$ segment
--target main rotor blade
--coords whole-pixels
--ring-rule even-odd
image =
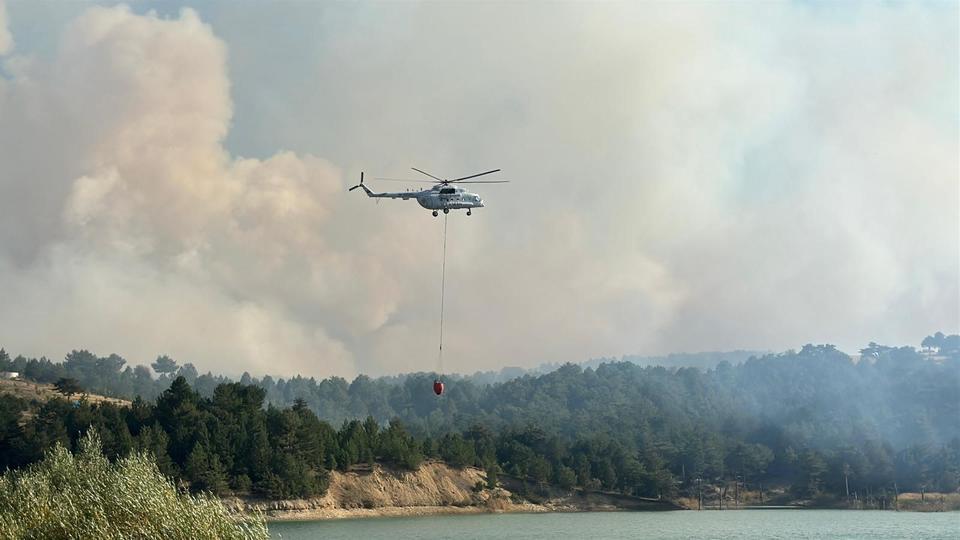
[[[500,169],[493,170],[476,174],[455,179],[448,181],[451,182],[458,182],[464,180],[481,176],[494,173],[502,170]]]
[[[461,184],[486,184],[505,183],[509,183],[509,180],[497,180],[493,181],[485,180],[480,180],[478,181],[460,181],[456,183]]]
[[[436,180],[440,182],[448,182],[445,180],[437,177],[431,174],[411,166],[412,170],[413,170],[421,173],[435,179]]]
[[[427,183],[431,184],[435,184],[438,182],[432,181],[413,179],[389,178],[377,177],[373,180],[384,181],[404,182]]]

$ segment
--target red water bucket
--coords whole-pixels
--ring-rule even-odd
[[[433,385],[433,389],[434,393],[438,396],[442,394],[444,390],[444,386],[442,382],[438,379],[434,381]]]

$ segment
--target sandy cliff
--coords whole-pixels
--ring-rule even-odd
[[[511,500],[511,493],[503,488],[475,490],[476,483],[485,481],[485,474],[477,468],[456,469],[439,462],[426,462],[416,471],[402,471],[387,469],[377,464],[371,471],[346,472],[331,472],[329,489],[323,497],[301,500],[272,501],[253,499],[226,499],[228,504],[238,509],[261,509],[271,519],[318,519],[352,517],[438,514],[447,513],[514,512],[534,512],[551,510],[547,506]]]

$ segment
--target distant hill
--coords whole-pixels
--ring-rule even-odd
[[[202,375],[192,363],[180,364],[165,356],[161,356],[152,364],[155,374],[144,365],[128,366],[126,360],[116,354],[100,357],[86,350],[72,350],[61,363],[42,358],[11,357],[0,347],[0,371],[19,371],[23,380],[50,384],[63,377],[73,378],[92,393],[124,399],[132,399],[138,396],[148,400],[155,399],[167,388],[175,377],[182,376],[202,395],[210,396],[219,384],[234,382],[231,378],[209,372]],[[640,366],[661,366],[669,368],[695,368],[705,371],[725,362],[737,366],[752,357],[764,356],[764,351],[739,351],[723,352],[677,353],[664,356],[627,355],[620,358],[602,358],[592,359],[576,364],[582,368],[595,369],[604,363],[626,362]],[[444,374],[448,380],[466,382],[479,387],[505,383],[526,376],[538,376],[554,372],[565,364],[545,363],[535,368],[508,366],[495,371],[476,372],[468,375]],[[298,376],[284,378],[267,375],[259,379],[245,372],[238,382],[245,384],[257,384],[270,391],[274,385],[280,384],[317,386],[318,382],[313,378]],[[352,383],[366,384],[369,380],[385,387],[404,386],[411,377],[418,380],[420,373],[406,373],[372,378],[361,374]],[[294,390],[279,393],[271,392],[268,398],[272,403],[290,405],[293,399],[290,395],[299,392]],[[345,380],[338,377],[332,377],[324,381],[336,385]],[[363,417],[367,412],[361,411],[354,417]],[[327,417],[337,422],[345,418]]]
[[[582,368],[596,368],[603,364],[618,362],[628,362],[642,367],[651,366],[660,366],[670,368],[696,368],[702,370],[712,369],[724,361],[732,365],[738,365],[754,357],[760,357],[771,353],[771,351],[747,350],[736,350],[734,351],[716,351],[692,353],[674,353],[658,356],[626,355],[619,357],[601,357],[577,363]],[[534,368],[527,368],[508,366],[496,371],[476,372],[463,378],[475,384],[484,385],[503,383],[528,375],[542,375],[555,371],[566,364],[560,363],[544,363]],[[396,380],[402,380],[402,376]]]
[[[751,358],[760,357],[771,354],[771,351],[735,350],[737,351],[718,351],[691,353],[674,353],[664,356],[654,356],[626,355],[621,357],[619,361],[632,363],[642,367],[651,366],[660,366],[670,368],[696,368],[705,371],[716,367],[724,361],[734,366],[741,364]],[[601,358],[591,360],[580,364],[583,368],[590,367],[595,368],[604,363],[609,363],[618,360],[613,358]]]

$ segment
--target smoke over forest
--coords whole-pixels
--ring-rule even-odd
[[[0,2],[0,339],[10,349],[37,357],[82,346],[117,352],[144,364],[160,352],[214,371],[356,376],[434,369],[440,238],[439,223],[412,203],[372,203],[344,192],[360,173],[392,176],[417,166],[449,176],[500,167],[511,183],[482,190],[488,205],[471,218],[452,217],[449,257],[448,368],[462,372],[575,361],[588,357],[736,349],[783,350],[816,338],[852,352],[870,339],[905,343],[933,327],[960,327],[958,292],[957,48],[956,4],[703,4],[518,5],[505,20],[495,5],[390,5],[378,10],[340,5],[249,7],[249,20],[214,2],[192,9],[66,5],[55,13],[40,3]],[[438,41],[459,45],[438,51]]]

